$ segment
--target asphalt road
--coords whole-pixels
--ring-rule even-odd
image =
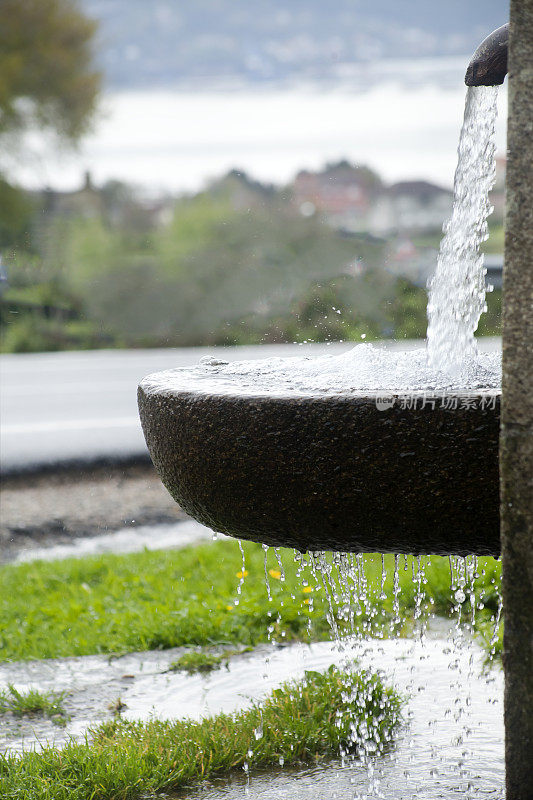
[[[120,350],[6,355],[2,357],[0,365],[0,468],[4,474],[25,469],[34,469],[73,461],[86,462],[102,459],[114,460],[140,456],[147,452],[137,413],[136,391],[139,381],[150,372],[196,364],[202,356],[215,353],[228,361],[268,357],[342,352],[352,347],[353,343],[329,345],[270,345],[224,348],[193,348],[125,351]],[[400,347],[420,346],[422,342],[401,342]],[[496,346],[493,340],[485,346]]]
[[[302,354],[302,347],[293,345],[266,346],[222,348],[195,348],[119,351],[120,350],[4,355],[0,364],[0,467],[4,474],[22,469],[31,469],[73,461],[87,462],[99,459],[119,459],[138,456],[147,452],[138,417],[136,397],[137,385],[144,376],[155,371],[196,364],[202,356],[215,353],[227,360],[236,360]],[[309,345],[307,352],[325,351],[325,345]],[[328,351],[339,351],[351,346],[335,344],[328,347]]]

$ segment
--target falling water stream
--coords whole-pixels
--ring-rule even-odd
[[[488,236],[487,219],[492,210],[489,201],[489,192],[495,180],[495,148],[494,137],[497,112],[497,86],[468,88],[463,122],[458,149],[458,162],[454,183],[454,200],[452,216],[445,226],[435,273],[429,285],[427,341],[429,362],[434,368],[451,372],[459,372],[465,360],[472,360],[477,353],[474,335],[481,315],[485,309],[485,273],[480,245]]]

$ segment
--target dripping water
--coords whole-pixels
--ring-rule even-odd
[[[391,633],[394,633],[395,629],[397,629],[401,621],[400,614],[399,597],[400,593],[399,572],[399,555],[395,553],[394,560],[393,594],[393,618],[391,624]]]
[[[495,653],[495,646],[498,639],[499,629],[503,605],[503,601],[502,597],[501,586],[496,586],[497,596],[497,612],[494,621],[494,627],[492,635],[490,640],[491,650],[491,656],[493,657]]]
[[[386,600],[385,588],[386,574],[385,556],[383,552],[381,555],[381,582],[379,598],[381,601]]]
[[[309,587],[323,596],[332,637],[352,664],[358,648],[363,648],[369,636],[377,639],[389,636],[397,636],[401,626],[403,605],[412,603],[412,614],[414,622],[414,637],[424,644],[434,601],[426,592],[426,570],[431,566],[431,557],[394,554],[392,571],[389,559],[381,555],[375,582],[368,577],[369,565],[376,563],[362,554],[316,551],[303,554],[294,550],[297,577],[303,588]],[[455,723],[452,746],[461,748],[465,760],[471,756],[469,709],[473,699],[464,685],[473,683],[475,663],[469,650],[472,637],[476,634],[476,610],[483,607],[475,581],[480,577],[477,558],[473,556],[462,557],[450,555],[448,560],[450,569],[449,588],[453,623],[448,634],[449,648],[450,698],[446,713]],[[365,791],[380,797],[380,763],[375,757],[383,754],[383,746],[370,717],[363,725],[348,720],[351,726],[347,744],[340,753],[341,763],[361,769],[366,774]],[[265,582],[268,598],[272,599],[267,560],[269,548],[263,545]],[[495,585],[498,597],[498,609],[494,616],[494,644],[497,636],[501,612],[501,598]],[[459,759],[453,767],[459,786],[464,777],[463,760]],[[281,551],[274,550],[280,576],[286,576]],[[277,628],[283,631],[282,604],[279,611],[273,613]],[[379,616],[388,597],[392,598],[392,608],[388,616]],[[352,708],[363,705],[365,698],[346,696]],[[387,634],[380,620],[390,618],[390,630]],[[407,576],[411,579],[413,587],[412,595],[405,589]],[[414,692],[421,690],[413,683],[407,691]],[[269,629],[269,640],[273,641],[274,624]],[[255,740],[263,734],[260,728],[254,732]],[[379,625],[372,624],[377,616]],[[409,778],[409,768],[403,776]],[[311,593],[307,601],[312,602]]]
[[[282,583],[285,582],[285,572],[281,558],[279,548],[274,548],[274,551],[277,562],[279,567],[280,573],[280,579]]]
[[[234,604],[235,606],[239,605],[240,600],[240,596],[242,592],[242,587],[247,573],[246,572],[245,554],[241,540],[238,540],[238,544],[241,555],[242,561],[241,569],[239,577],[239,582],[236,591],[238,596],[234,600]]]
[[[268,545],[264,544],[262,546],[264,554],[264,573],[267,592],[269,602],[272,602],[272,597],[270,584],[268,574],[268,553],[269,549]]]
[[[337,623],[336,606],[335,598],[336,594],[331,582],[331,566],[327,560],[325,551],[317,551],[315,552],[310,552],[310,566],[315,582],[320,583],[328,604],[328,610],[326,617],[331,629],[335,640],[342,646],[342,637]]]

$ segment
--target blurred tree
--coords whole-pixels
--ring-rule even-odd
[[[27,130],[37,127],[55,133],[60,141],[75,144],[88,128],[94,115],[101,79],[100,73],[93,68],[93,45],[96,23],[86,17],[79,8],[76,0],[0,0],[0,140],[4,155],[9,152],[17,158],[24,143],[21,135]],[[34,208],[29,196],[8,182],[0,172],[0,247],[30,246],[30,223]]]
[[[94,114],[101,76],[93,67],[93,42],[97,24],[81,13],[76,0],[0,0],[0,134],[12,132],[19,133],[34,125],[52,130],[65,140],[75,143],[86,130]]]
[[[35,204],[27,194],[17,189],[4,180],[0,173],[0,246],[17,246],[26,247],[28,243],[29,233],[33,216],[35,212]]]

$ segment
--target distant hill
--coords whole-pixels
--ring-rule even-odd
[[[354,65],[371,64],[388,59],[432,58],[446,56],[463,56],[472,52],[484,35],[508,20],[508,0],[80,0],[87,13],[100,21],[101,62],[110,88],[125,88],[182,85],[207,85],[221,81],[254,84],[299,81],[350,80]]]

